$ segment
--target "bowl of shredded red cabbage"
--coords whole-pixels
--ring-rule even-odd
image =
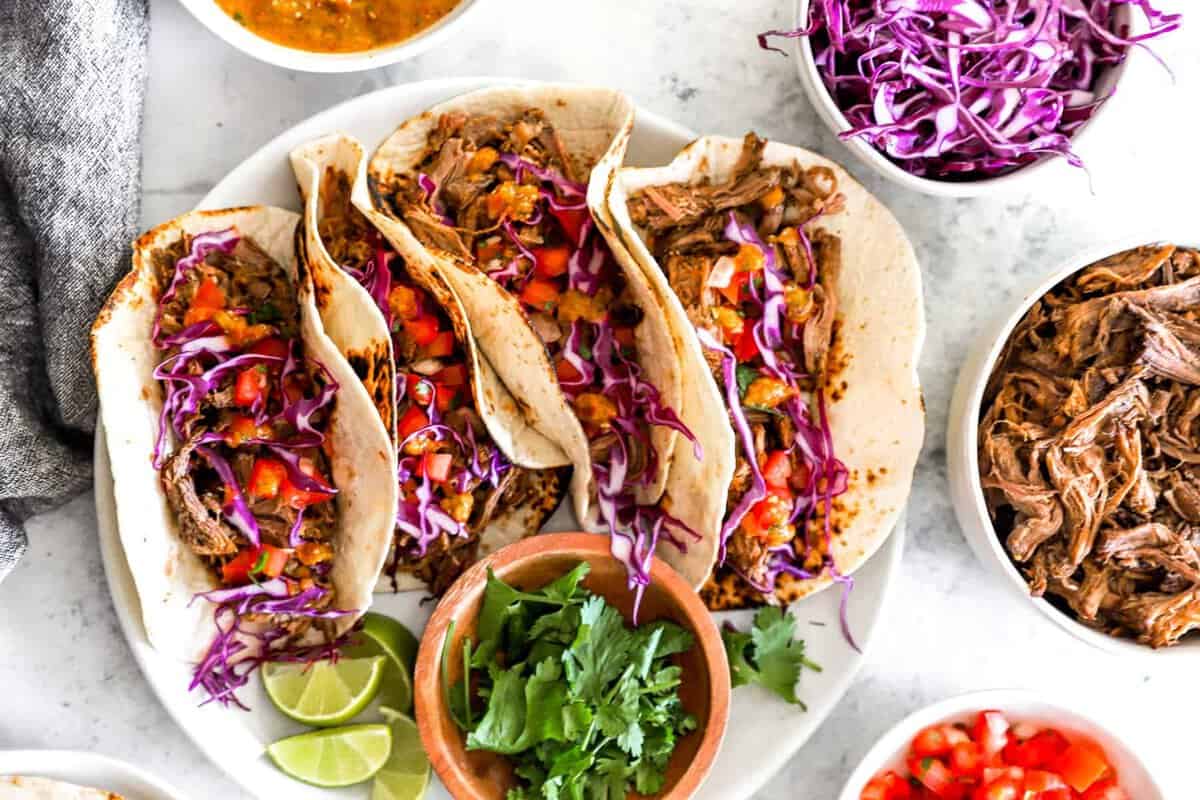
[[[760,33],[760,46],[780,52],[785,38],[797,41],[802,82],[816,107],[840,137],[874,169],[913,188],[931,193],[962,195],[978,194],[980,186],[1028,173],[1030,167],[1061,159],[1076,167],[1085,167],[1076,147],[1079,134],[1111,99],[1133,49],[1149,50],[1147,42],[1181,27],[1181,15],[1158,10],[1151,0],[797,0],[797,28]]]

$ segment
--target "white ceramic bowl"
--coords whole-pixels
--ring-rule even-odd
[[[862,789],[876,774],[888,769],[901,770],[911,741],[918,731],[933,724],[943,723],[970,722],[980,710],[994,709],[1002,711],[1011,723],[1026,722],[1055,727],[1070,739],[1073,735],[1086,737],[1101,747],[1118,775],[1120,784],[1132,798],[1139,800],[1163,800],[1164,793],[1135,753],[1122,741],[1090,717],[1055,704],[1031,692],[1020,690],[992,690],[965,694],[941,701],[913,713],[888,731],[869,751],[852,774],[838,800],[859,800]]]
[[[1084,641],[1105,651],[1127,657],[1151,659],[1160,664],[1165,659],[1200,659],[1200,639],[1190,638],[1172,647],[1156,650],[1131,640],[1106,635],[1081,624],[1043,598],[1032,598],[1026,581],[1011,560],[993,526],[984,499],[978,465],[978,425],[985,386],[1003,347],[1015,327],[1035,301],[1060,282],[1084,267],[1109,255],[1144,244],[1160,241],[1195,246],[1195,231],[1190,238],[1177,232],[1165,231],[1150,235],[1137,235],[1084,250],[1058,266],[1026,294],[1016,306],[1006,310],[978,339],[961,369],[949,409],[947,437],[947,462],[952,504],[966,540],[982,563],[997,574],[1039,612],[1043,618]]]
[[[860,137],[841,139],[860,161],[882,176],[908,189],[938,197],[972,197],[1005,193],[1024,186],[1030,178],[1040,175],[1048,168],[1069,168],[1064,159],[1057,156],[1044,156],[1014,171],[1001,176],[970,181],[954,182],[918,177],[902,168]],[[851,125],[837,105],[820,77],[809,38],[801,36],[794,41],[800,81],[813,106],[830,129],[838,135],[850,129]],[[1131,58],[1139,57],[1138,48],[1132,48],[1125,61],[1101,74],[1097,90],[1103,94],[1113,90],[1127,71]],[[1072,147],[1078,152],[1081,143],[1098,119],[1108,114],[1112,101],[1102,105],[1096,112],[1072,137]],[[795,0],[795,21],[807,20],[811,0]],[[1120,20],[1127,23],[1134,18],[1128,6],[1119,6],[1114,9]]]
[[[432,26],[405,41],[372,50],[353,53],[323,53],[301,50],[280,45],[258,36],[226,14],[213,0],[179,0],[208,29],[232,46],[257,59],[277,66],[299,71],[323,73],[339,73],[361,71],[389,65],[412,57],[448,39],[467,15],[481,7],[486,0],[462,0],[452,12]]]

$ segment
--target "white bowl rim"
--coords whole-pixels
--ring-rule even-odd
[[[1004,175],[961,182],[946,181],[916,176],[884,156],[872,145],[858,137],[844,139],[839,135],[852,127],[826,87],[817,69],[810,39],[806,36],[795,37],[794,46],[801,83],[818,113],[838,139],[864,163],[877,173],[909,189],[928,195],[956,198],[965,198],[1010,191],[1023,186],[1033,177],[1040,176],[1048,166],[1058,167],[1063,160],[1061,156],[1045,155],[1028,164]],[[1073,149],[1078,150],[1080,143],[1090,141],[1091,137],[1087,135],[1096,122],[1112,106],[1111,95],[1071,137]],[[1123,61],[1105,73],[1114,91],[1126,74],[1132,59],[1141,57],[1139,47],[1131,47]],[[806,19],[812,0],[795,0],[794,25]],[[1114,6],[1114,12],[1131,19],[1133,11],[1126,6]]]
[[[1130,639],[1114,637],[1095,630],[1077,621],[1045,599],[1030,596],[1028,584],[1001,544],[986,508],[978,467],[978,421],[985,387],[1001,351],[1015,327],[1038,299],[1063,280],[1104,257],[1143,245],[1159,242],[1200,248],[1200,240],[1194,230],[1189,234],[1176,228],[1160,228],[1124,236],[1088,247],[1060,262],[1048,275],[1032,285],[1012,311],[1002,318],[1002,323],[985,330],[960,372],[948,426],[952,430],[956,423],[962,425],[961,436],[947,438],[947,450],[957,448],[971,500],[970,509],[962,508],[959,496],[952,491],[952,500],[961,526],[974,523],[988,533],[985,537],[995,562],[1010,580],[1041,614],[1059,627],[1085,642],[1110,654],[1142,659],[1154,659],[1159,665],[1167,658],[1192,660],[1200,658],[1200,638],[1193,638],[1170,647],[1155,649]],[[971,376],[967,374],[973,365],[979,370]],[[956,407],[962,418],[953,418]],[[971,377],[975,378],[970,386],[964,383]]]
[[[327,53],[297,49],[275,43],[252,32],[232,19],[212,0],[180,0],[183,6],[208,30],[231,46],[255,59],[281,68],[314,73],[348,73],[378,68],[412,58],[446,40],[470,13],[482,7],[487,0],[463,0],[448,14],[429,27],[402,41],[370,50],[350,53]]]
[[[1108,726],[1099,722],[1091,715],[1049,699],[1041,693],[1025,689],[991,689],[955,695],[915,710],[886,731],[867,752],[851,774],[839,795],[839,800],[858,800],[863,787],[900,747],[904,746],[916,731],[962,713],[995,708],[1008,715],[1011,706],[1026,705],[1043,706],[1049,715],[1059,714],[1077,719],[1103,733],[1117,743],[1126,759],[1140,767],[1157,797],[1143,798],[1138,800],[1163,800],[1165,793],[1139,754]]]

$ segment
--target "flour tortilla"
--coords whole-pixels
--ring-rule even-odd
[[[763,156],[763,165],[825,166],[833,171],[845,200],[845,211],[824,218],[820,226],[842,239],[842,262],[838,280],[839,314],[834,349],[845,362],[826,395],[835,453],[851,471],[848,491],[835,500],[833,555],[839,571],[848,576],[872,555],[892,531],[907,499],[924,432],[924,408],[916,368],[925,333],[919,265],[912,247],[895,217],[839,165],[805,149],[769,142]],[[684,422],[701,437],[707,454],[703,462],[695,461],[684,441],[677,442],[668,492],[690,502],[673,504],[673,512],[702,533],[706,542],[718,542],[733,465],[734,437],[720,388],[713,378],[684,309],[629,216],[627,199],[647,186],[728,180],[741,152],[742,139],[706,137],[689,144],[668,166],[647,169],[621,168],[610,184],[605,200],[623,243],[622,253],[637,263],[664,302],[667,317],[685,344],[678,352],[685,378]],[[757,593],[743,591],[731,580],[704,594],[711,608],[735,608],[761,604]],[[689,580],[703,582],[711,570],[714,545],[694,548],[672,562]],[[775,599],[786,604],[830,585],[833,576],[826,574],[808,581],[780,575]]]
[[[627,97],[611,90],[562,85],[489,88],[448,100],[403,123],[375,152],[368,167],[369,183],[378,208],[385,208],[378,195],[400,175],[410,172],[423,157],[429,135],[441,115],[452,111],[489,115],[510,121],[529,108],[541,109],[560,137],[578,175],[590,172],[589,199],[593,212],[603,204],[602,188],[594,194],[591,186],[603,187],[623,159],[633,121],[634,107]],[[471,263],[464,263],[448,252],[433,252],[440,272],[461,301],[481,350],[517,400],[530,426],[557,443],[575,466],[570,495],[581,526],[594,532],[607,532],[591,499],[596,491],[586,437],[570,405],[558,387],[555,369],[518,300]],[[645,315],[635,334],[646,379],[656,386],[665,405],[677,409],[682,397],[682,377],[675,357],[671,331],[640,270],[626,271],[625,276]],[[650,485],[638,488],[637,502],[649,504],[659,501],[666,483],[676,432],[658,425],[651,430],[651,440],[659,455],[659,470]],[[416,239],[401,221],[392,222],[410,238]],[[612,227],[600,224],[601,231],[611,243]]]
[[[336,556],[331,574],[337,607],[356,611],[337,620],[336,633],[345,632],[370,605],[372,590],[387,553],[397,500],[394,454],[388,434],[357,376],[321,327],[308,271],[298,269],[295,242],[300,216],[268,206],[191,212],[149,231],[133,244],[133,266],[108,299],[92,328],[92,356],[113,476],[120,539],[139,595],[147,638],[158,651],[179,660],[196,661],[205,653],[214,635],[213,607],[194,595],[220,587],[211,570],[181,539],[152,460],[164,392],[152,373],[163,355],[150,338],[161,291],[155,275],[155,258],[183,236],[234,228],[258,244],[287,270],[297,288],[301,335],[307,356],[322,363],[340,386],[327,430],[331,470],[337,496],[338,526],[333,540]]]
[[[562,466],[570,462],[558,446],[528,426],[517,405],[486,360],[480,354],[460,302],[433,265],[432,257],[393,222],[372,207],[366,184],[364,151],[360,143],[348,134],[334,133],[300,146],[291,153],[291,161],[304,201],[304,258],[313,279],[317,308],[327,333],[361,377],[395,442],[396,375],[402,365],[396,364],[388,324],[368,292],[335,263],[321,240],[319,229],[329,174],[347,176],[352,187],[351,198],[355,206],[394,245],[413,281],[431,295],[445,311],[466,356],[476,408],[496,446],[515,464],[533,469]],[[520,505],[499,510],[480,538],[478,554],[481,558],[501,547],[537,532],[560,502],[562,481],[556,470],[530,477],[538,484]],[[376,591],[425,590],[425,584],[413,575],[381,576]]]
[[[44,777],[12,775],[13,776],[0,776],[0,800],[124,800],[122,795],[106,791],[77,785]]]

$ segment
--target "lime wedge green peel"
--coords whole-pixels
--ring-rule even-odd
[[[403,625],[394,619],[378,613],[369,612],[363,616],[362,629],[355,634],[358,640],[356,644],[343,650],[343,655],[352,658],[357,658],[384,655],[388,662],[379,694],[380,704],[407,713],[412,708],[412,672],[414,668],[418,644],[416,637]]]
[[[377,655],[369,658],[343,658],[336,661],[320,661],[312,663],[266,663],[263,668],[263,682],[269,697],[279,710],[296,721],[312,726],[324,727],[344,724],[366,707],[379,691],[386,671],[386,657]]]
[[[413,720],[405,715],[383,706],[380,711],[388,721],[392,734],[392,749],[388,760],[375,776],[372,787],[371,800],[419,800],[425,795],[430,779],[430,763],[421,743],[417,727]]]
[[[319,787],[334,788],[347,786],[368,780],[377,773],[389,759],[392,741],[391,728],[386,724],[365,724],[321,730],[287,738],[274,743],[267,748],[268,755],[281,770],[293,778]]]

